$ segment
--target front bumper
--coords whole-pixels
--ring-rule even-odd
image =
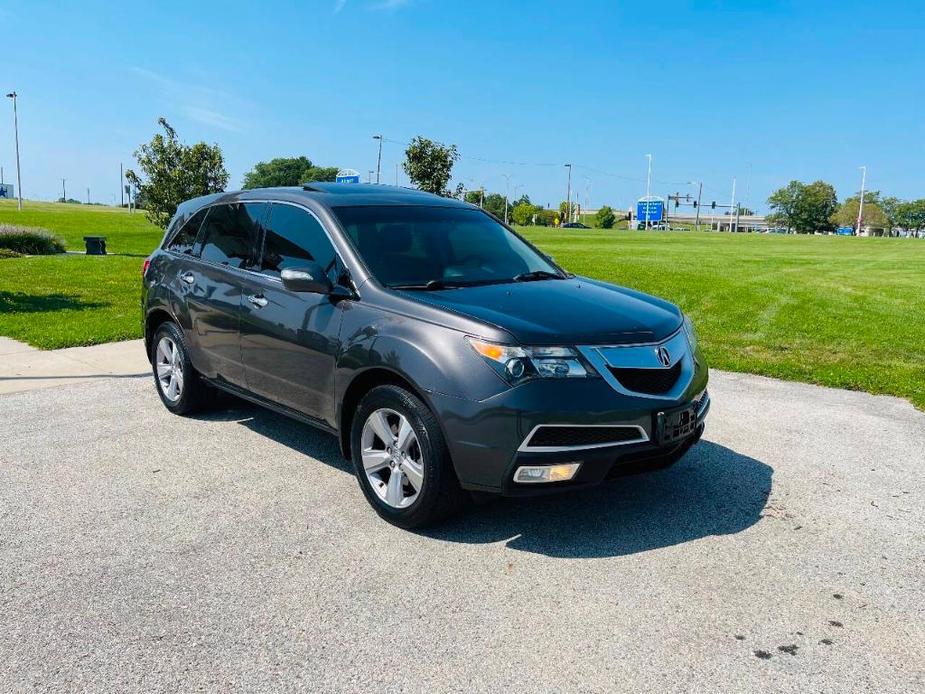
[[[639,397],[617,392],[601,378],[531,381],[479,403],[431,393],[432,404],[441,419],[456,472],[462,486],[467,489],[516,496],[555,492],[599,483],[623,467],[637,462],[680,455],[698,440],[709,409],[709,396],[706,392],[708,374],[705,366],[698,366],[687,388],[674,399]],[[608,426],[631,426],[642,433],[625,443],[563,449],[532,450],[525,444],[536,427],[545,425]],[[657,444],[657,416],[659,412],[697,402],[697,419],[695,431],[685,438],[664,446]],[[546,465],[580,461],[581,466],[572,481],[543,484],[522,484],[513,482],[515,470],[522,465]]]

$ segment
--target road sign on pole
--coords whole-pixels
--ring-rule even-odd
[[[647,226],[652,223],[657,223],[663,221],[664,217],[664,199],[654,196],[647,196],[637,200],[637,220],[645,220]]]
[[[351,169],[342,169],[337,172],[335,180],[338,183],[360,183],[360,175],[358,171]]]

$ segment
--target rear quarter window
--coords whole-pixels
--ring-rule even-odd
[[[200,228],[210,209],[206,207],[190,217],[165,245],[165,249],[178,253],[188,255],[194,255],[195,242]]]

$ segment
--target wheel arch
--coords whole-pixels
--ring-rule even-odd
[[[386,385],[394,385],[409,391],[425,404],[434,414],[439,426],[443,429],[443,424],[428,399],[424,391],[416,386],[405,376],[389,368],[380,366],[374,366],[359,372],[351,381],[347,387],[339,407],[338,420],[338,432],[341,451],[344,457],[349,460],[351,456],[351,447],[350,436],[354,415],[363,396],[377,386]]]
[[[171,313],[166,308],[158,307],[149,311],[145,317],[144,334],[145,350],[149,360],[151,359],[151,344],[154,335],[158,328],[164,323],[170,321],[179,324]]]

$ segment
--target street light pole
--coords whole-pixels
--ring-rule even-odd
[[[572,164],[567,162],[564,166],[568,168],[567,198],[567,210],[566,212],[568,217],[567,221],[571,221],[571,180]]]
[[[646,156],[648,161],[645,206],[646,211],[645,220],[645,229],[649,229],[650,223],[650,199],[649,201],[650,193],[651,174],[652,166],[652,154],[646,154]]]
[[[66,179],[62,177],[62,189],[63,193],[62,202],[65,203],[67,202],[66,191],[66,184],[65,186]]]
[[[864,197],[866,178],[866,166],[859,167],[862,172],[862,178],[860,194],[859,211],[857,221],[857,227],[856,234],[859,236],[861,232],[862,217],[863,213]]]
[[[20,156],[19,149],[18,126],[17,99],[18,94],[14,91],[7,94],[6,96],[12,99],[13,105],[14,125],[15,147],[17,179],[18,210],[22,211],[22,192],[20,170]]]
[[[508,222],[508,212],[510,192],[510,184],[511,176],[508,174],[502,174],[506,181],[505,207],[504,218],[504,223],[507,224]]]
[[[382,149],[383,135],[379,134],[372,137],[379,141],[377,162],[376,177],[376,183],[379,184],[380,182],[381,159]]]

